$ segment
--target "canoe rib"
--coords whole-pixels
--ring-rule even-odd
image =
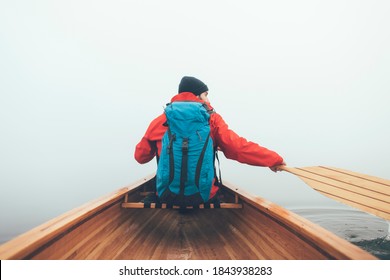
[[[356,246],[299,216],[262,198],[252,196],[228,183],[223,189],[225,203],[236,203],[237,195],[243,207],[239,209],[194,209],[183,212],[172,209],[126,209],[121,206],[127,196],[132,201],[140,201],[142,197],[139,192],[145,192],[149,186],[154,186],[153,174],[129,186],[62,215],[0,246],[0,259],[171,259],[344,259],[375,259],[375,257]]]

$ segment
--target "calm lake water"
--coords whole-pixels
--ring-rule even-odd
[[[380,259],[386,260],[390,260],[390,224],[384,220],[363,212],[353,210],[339,209],[290,209],[294,212],[319,225],[341,237],[360,247],[374,255]]]

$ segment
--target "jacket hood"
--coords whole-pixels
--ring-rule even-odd
[[[171,102],[189,101],[193,102],[206,103],[210,110],[214,110],[214,108],[209,103],[199,99],[198,96],[195,95],[191,92],[183,92],[181,93],[176,95],[172,97]]]

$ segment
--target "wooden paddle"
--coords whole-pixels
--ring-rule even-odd
[[[390,180],[383,179],[337,168],[318,166],[299,168],[294,168],[280,165],[277,169],[286,171],[297,176],[314,189],[322,194],[338,201],[385,219],[390,221]]]

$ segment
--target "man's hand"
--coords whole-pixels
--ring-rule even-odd
[[[268,167],[274,172],[281,171],[283,170],[279,167],[284,166],[286,165],[285,161],[283,161],[282,164],[273,166],[272,167]]]

